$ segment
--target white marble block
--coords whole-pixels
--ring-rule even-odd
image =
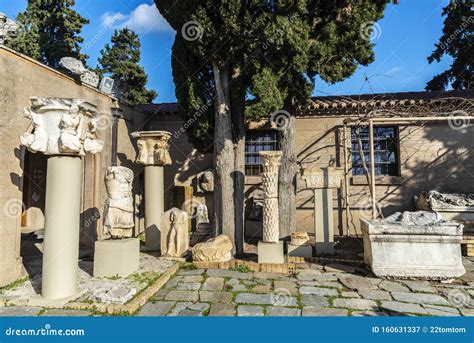
[[[442,221],[435,224],[426,224],[422,223],[414,224],[399,222],[388,222],[381,220],[369,220],[361,219],[361,225],[364,243],[364,262],[371,267],[374,274],[379,277],[419,278],[428,279],[448,279],[462,276],[466,272],[462,263],[461,246],[463,224]]]

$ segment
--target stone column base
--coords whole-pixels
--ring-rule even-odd
[[[122,277],[126,277],[139,269],[139,261],[140,243],[138,238],[130,238],[128,239],[96,241],[95,246],[94,266],[93,275],[95,277],[112,277],[117,276]]]
[[[311,258],[313,254],[313,249],[312,245],[294,245],[290,243],[288,245],[288,256],[302,257],[307,258]]]
[[[13,259],[13,261],[9,259],[5,261],[0,261],[0,287],[6,286],[16,281],[22,277],[22,257]]]
[[[258,263],[266,263],[281,264],[285,263],[285,259],[283,245],[283,240],[276,243],[268,243],[260,241],[258,243]]]

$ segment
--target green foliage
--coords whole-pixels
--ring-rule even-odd
[[[234,271],[244,273],[252,272],[254,270],[250,269],[247,265],[237,265],[229,268],[230,271]]]
[[[373,43],[361,31],[361,27],[381,19],[388,0],[334,0],[324,1],[314,0],[276,1],[234,0],[222,2],[207,0],[155,0],[158,9],[177,33],[173,49],[173,72],[179,108],[186,123],[193,118],[192,114],[199,110],[205,112],[186,129],[197,147],[208,147],[212,143],[213,127],[214,76],[212,70],[213,65],[230,69],[231,79],[227,86],[231,91],[231,113],[233,104],[242,102],[247,119],[256,119],[296,102],[303,103],[309,100],[317,76],[330,83],[341,81],[353,74],[358,65],[367,65],[374,60]]]
[[[158,278],[160,274],[157,272],[153,272],[147,271],[145,272],[139,273],[135,273],[129,276],[128,279],[141,284],[145,284],[148,286],[150,286],[155,283],[155,282]]]
[[[75,0],[28,0],[27,9],[18,15],[16,20],[20,27],[19,31],[16,38],[8,41],[7,45],[11,48],[40,61],[55,68],[59,68],[59,62],[62,57],[73,57],[80,60],[85,64],[88,56],[81,53],[80,46],[84,39],[79,36],[82,29],[83,25],[88,24],[88,20],[84,18],[72,8],[75,4]]]
[[[442,35],[433,52],[428,58],[429,63],[439,62],[443,56],[448,55],[452,57],[453,61],[449,69],[437,75],[427,83],[426,90],[443,90],[450,86],[454,89],[470,89],[474,87],[473,80],[474,58],[474,37],[473,33],[474,17],[473,8],[470,1],[460,0],[452,0],[443,10],[443,16],[446,16]]]
[[[11,283],[5,286],[0,288],[0,293],[2,293],[8,290],[11,290],[16,288],[22,285],[29,280],[29,276],[26,276]]]
[[[158,94],[153,90],[146,89],[148,78],[143,67],[139,64],[141,53],[141,44],[138,35],[130,29],[124,28],[115,32],[111,39],[111,45],[107,44],[101,52],[101,56],[99,59],[99,65],[96,71],[102,76],[107,75],[114,79],[117,83],[121,93],[122,98],[133,105],[151,103]]]

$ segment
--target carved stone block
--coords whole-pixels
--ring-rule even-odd
[[[169,152],[169,140],[171,137],[171,133],[164,131],[141,131],[139,132],[135,132],[131,134],[132,137],[137,138],[137,144],[139,151],[136,159],[136,163],[144,165],[151,165],[160,166],[171,165],[172,161]]]
[[[228,236],[224,235],[220,235],[206,242],[197,244],[193,249],[192,253],[193,257],[193,261],[204,262],[224,262],[228,261],[232,259],[232,252],[233,246],[232,242]]]
[[[98,114],[96,106],[79,99],[30,97],[31,106],[24,109],[24,114],[26,118],[30,119],[33,127],[33,131],[22,134],[20,137],[21,144],[26,147],[32,152],[39,152],[49,155],[84,155],[87,153],[95,154],[101,151],[104,145],[103,141],[96,139],[96,135]]]

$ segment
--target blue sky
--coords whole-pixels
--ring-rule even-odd
[[[317,80],[314,95],[328,95],[418,91],[423,91],[427,81],[440,72],[448,68],[451,60],[445,57],[441,63],[427,64],[427,57],[432,51],[442,32],[443,20],[440,13],[449,0],[401,0],[399,5],[389,5],[382,20],[377,23],[372,39],[376,44],[375,51],[376,61],[367,67],[360,67],[354,75],[343,82],[333,85]],[[76,0],[75,9],[83,16],[90,20],[90,24],[83,28],[82,36],[84,37],[83,52],[90,56],[89,65],[95,66],[101,49],[109,42],[114,28],[127,26],[135,30],[140,36],[142,43],[142,64],[149,76],[149,86],[158,92],[157,102],[175,102],[174,86],[171,69],[171,50],[175,33],[167,24],[156,9],[153,0]],[[25,9],[27,0],[0,0],[0,11],[12,18]]]

